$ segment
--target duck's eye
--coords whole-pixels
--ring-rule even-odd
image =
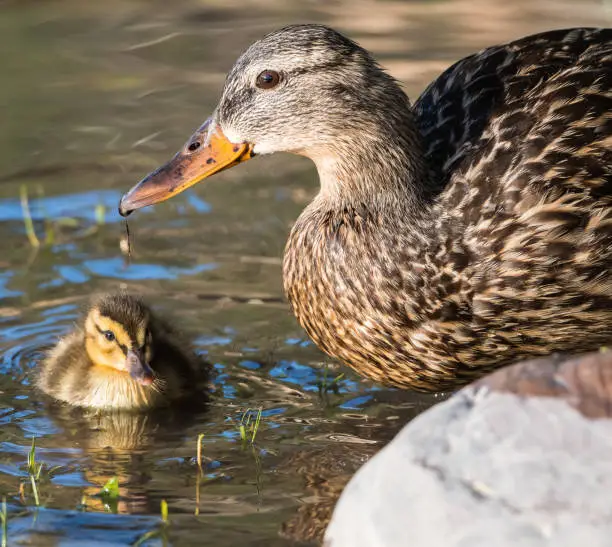
[[[188,150],[193,152],[194,151],[198,149],[201,145],[202,144],[198,141],[193,141],[195,142],[190,143],[188,147]]]
[[[113,332],[109,330],[105,331],[104,330],[103,334],[107,341],[111,342],[115,340],[115,336]]]
[[[279,83],[280,79],[279,73],[271,70],[265,70],[258,75],[256,81],[256,86],[262,89],[270,89],[275,87]]]

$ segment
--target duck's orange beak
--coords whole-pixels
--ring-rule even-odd
[[[164,201],[180,193],[200,181],[218,172],[233,166],[252,157],[252,146],[246,143],[236,144],[230,142],[219,128],[209,118],[192,136],[184,148],[180,151],[167,163],[148,175],[123,196],[119,205],[119,212],[123,217],[138,209]]]

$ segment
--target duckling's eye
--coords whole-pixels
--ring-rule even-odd
[[[105,331],[104,330],[103,334],[107,341],[111,342],[115,340],[115,336],[113,332],[109,330]]]
[[[198,141],[192,141],[188,146],[188,150],[192,152],[198,149],[201,145],[202,144]]]
[[[256,86],[262,89],[270,89],[275,87],[280,81],[280,76],[278,72],[269,70],[265,70],[258,75],[256,81]]]

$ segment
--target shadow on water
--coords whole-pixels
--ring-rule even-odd
[[[243,48],[267,31],[292,22],[316,21],[336,26],[370,48],[415,98],[431,79],[457,59],[487,45],[551,27],[604,24],[610,5],[595,0],[578,4],[569,0],[450,0],[301,2],[186,0],[177,3],[113,0],[100,4],[56,0],[52,2],[3,2],[0,32],[3,38],[0,146],[0,495],[7,497],[9,544],[63,545],[128,545],[161,526],[160,503],[168,501],[170,524],[164,528],[168,542],[177,545],[287,546],[319,538],[336,499],[350,474],[412,418],[437,399],[380,388],[326,359],[305,337],[288,310],[281,291],[280,258],[289,227],[317,189],[313,167],[303,159],[283,156],[261,159],[228,172],[211,183],[130,219],[134,253],[129,266],[119,248],[125,230],[115,208],[122,191],[167,158],[214,107],[225,73]],[[44,350],[71,329],[91,293],[120,288],[143,294],[162,313],[175,317],[215,368],[214,391],[206,408],[166,411],[145,415],[95,415],[59,407],[32,390],[32,374]],[[240,420],[247,408],[262,409],[262,422],[253,445],[240,439]],[[36,507],[26,465],[32,437],[36,437],[36,459],[45,466],[38,485],[40,507]],[[29,244],[20,194],[26,188],[33,228],[42,244],[37,250]],[[120,498],[110,505],[98,493],[111,477],[118,477]],[[198,435],[203,434],[201,469],[196,460]],[[145,544],[163,544],[159,537]]]

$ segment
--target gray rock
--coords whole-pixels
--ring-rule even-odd
[[[326,532],[326,545],[333,547],[397,547],[401,546],[436,547],[469,547],[612,546],[612,352],[574,358],[557,357],[527,362],[504,369],[462,390],[448,400],[427,411],[405,427],[392,442],[363,466],[351,480],[341,496]]]

